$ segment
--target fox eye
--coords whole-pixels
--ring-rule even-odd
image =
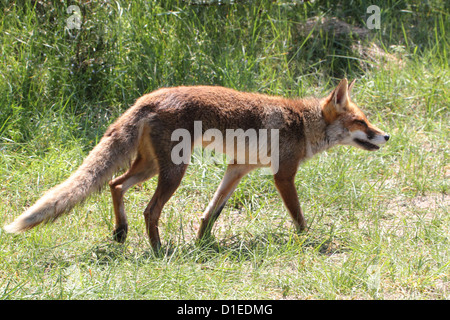
[[[366,127],[368,127],[367,123],[365,121],[361,120],[355,120],[355,122],[362,125]]]

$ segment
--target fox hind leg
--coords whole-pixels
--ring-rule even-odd
[[[160,169],[157,187],[151,200],[144,212],[147,232],[151,246],[156,253],[160,249],[161,245],[158,227],[158,222],[163,208],[165,204],[170,198],[176,190],[180,184],[188,165],[186,164],[181,164],[177,165],[170,161],[166,161],[164,166]]]
[[[129,188],[154,176],[158,171],[157,164],[155,160],[145,158],[139,155],[126,173],[109,182],[113,202],[115,217],[115,227],[113,233],[114,240],[123,243],[126,239],[128,228],[128,224],[124,206],[123,197],[125,193]]]

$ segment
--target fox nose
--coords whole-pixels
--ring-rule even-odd
[[[385,136],[384,134],[384,138],[387,142],[389,140],[390,136],[386,134]]]

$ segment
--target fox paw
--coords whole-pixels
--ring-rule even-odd
[[[127,235],[128,227],[127,225],[123,226],[120,226],[115,228],[113,232],[113,239],[118,242],[120,243],[124,243],[126,239]]]

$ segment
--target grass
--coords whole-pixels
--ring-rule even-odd
[[[373,123],[390,133],[391,141],[380,151],[373,153],[339,146],[301,165],[295,181],[310,231],[297,236],[270,177],[254,172],[244,178],[225,208],[213,231],[216,240],[201,247],[193,239],[202,213],[224,172],[224,166],[191,165],[178,191],[164,209],[160,225],[164,254],[155,257],[147,241],[142,214],[157,183],[154,179],[128,191],[126,201],[130,230],[126,244],[112,243],[113,214],[109,191],[104,190],[53,224],[42,226],[15,237],[0,231],[0,299],[448,299],[450,278],[449,153],[449,8],[445,1],[386,1],[381,7],[381,30],[370,30],[368,36],[337,32],[320,25],[303,32],[309,18],[336,18],[353,26],[364,27],[370,1],[355,1],[346,5],[325,0],[303,5],[300,1],[263,1],[251,5],[244,1],[203,3],[184,1],[104,1],[79,4],[83,19],[82,29],[66,29],[67,6],[55,1],[1,1],[0,35],[0,180],[0,226],[11,221],[48,189],[69,175],[98,141],[108,125],[141,95],[160,87],[187,84],[218,84],[238,89],[290,96],[324,95],[344,76],[358,79],[352,96]],[[380,48],[381,56],[367,50],[373,44]],[[352,47],[359,42],[363,52]]]

